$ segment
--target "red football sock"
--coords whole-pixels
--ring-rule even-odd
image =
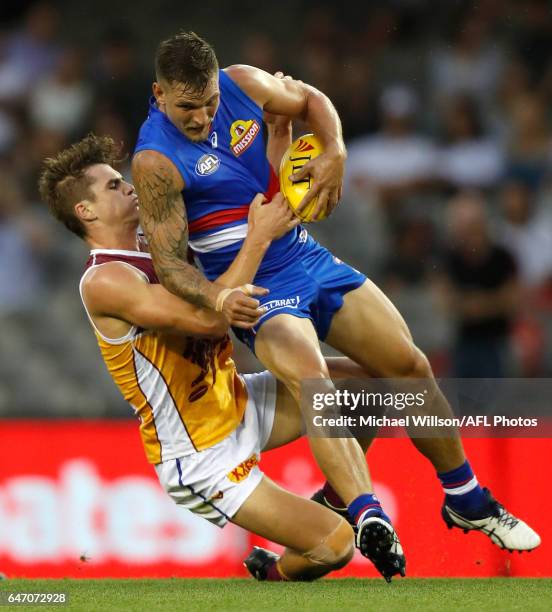
[[[331,506],[340,509],[347,509],[346,505],[335,491],[331,485],[326,481],[323,487],[323,493],[325,498]]]
[[[288,579],[282,575],[279,570],[278,561],[276,561],[268,568],[266,581],[285,581]]]

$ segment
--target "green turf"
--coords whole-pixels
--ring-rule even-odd
[[[66,610],[119,611],[196,610],[200,611],[217,610],[292,610],[296,612],[303,610],[362,610],[452,611],[461,610],[502,612],[508,610],[523,610],[527,612],[552,609],[552,579],[521,579],[507,578],[485,579],[399,579],[388,585],[381,579],[353,579],[327,580],[309,584],[259,583],[252,580],[189,580],[176,578],[164,580],[9,580],[0,582],[0,591],[21,592],[67,592],[71,601],[66,606],[24,606],[25,611],[51,609]],[[15,606],[0,607],[7,610]]]

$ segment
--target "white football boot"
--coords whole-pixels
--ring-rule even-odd
[[[523,521],[511,514],[498,502],[492,496],[488,489],[484,488],[483,490],[488,499],[489,507],[489,512],[487,516],[475,518],[468,518],[460,514],[445,503],[442,508],[442,516],[449,528],[458,527],[466,533],[473,530],[480,531],[489,537],[494,544],[511,552],[515,550],[521,552],[525,551],[529,552],[540,545],[541,539],[539,535]]]

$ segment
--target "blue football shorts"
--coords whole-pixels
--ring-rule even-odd
[[[297,259],[290,265],[276,274],[255,279],[255,284],[270,290],[268,295],[258,298],[262,307],[268,308],[254,328],[247,330],[234,328],[235,335],[254,352],[255,338],[260,327],[273,317],[282,314],[289,314],[301,318],[311,319],[320,340],[324,340],[328,334],[333,316],[342,307],[344,295],[362,285],[366,280],[366,276],[340,260],[309,236]]]

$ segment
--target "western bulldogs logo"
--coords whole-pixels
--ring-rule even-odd
[[[249,148],[261,130],[259,123],[255,120],[251,120],[247,121],[243,120],[238,120],[233,122],[230,128],[230,133],[231,139],[230,146],[235,156],[239,156]]]
[[[217,171],[220,166],[220,160],[215,154],[210,153],[204,155],[197,161],[195,169],[196,174],[200,176],[205,176],[210,175]]]

